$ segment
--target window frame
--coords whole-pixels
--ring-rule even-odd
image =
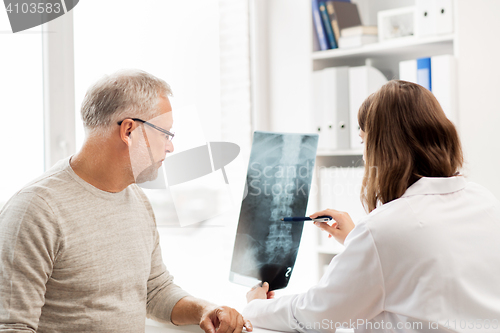
[[[44,136],[44,161],[45,171],[49,169],[58,161],[75,153],[76,148],[75,123],[75,90],[74,55],[73,12],[71,11],[60,17],[42,25],[43,88]]]

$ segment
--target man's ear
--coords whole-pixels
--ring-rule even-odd
[[[121,140],[125,143],[130,147],[132,144],[132,139],[131,134],[133,130],[134,130],[136,125],[135,122],[130,119],[125,119],[120,126],[119,133]]]
[[[127,145],[130,147],[132,143],[131,132],[129,132],[127,133],[127,137],[128,141],[127,139]]]

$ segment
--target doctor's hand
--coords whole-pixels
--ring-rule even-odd
[[[275,291],[269,291],[269,284],[266,282],[264,282],[261,287],[260,284],[255,286],[246,294],[247,302],[249,302],[255,299],[274,299],[275,295]]]
[[[315,225],[321,229],[329,233],[329,237],[334,237],[339,243],[343,244],[347,236],[355,226],[351,218],[348,213],[339,211],[332,209],[328,209],[315,213],[309,216],[309,217],[314,219],[319,216],[330,216],[333,218],[333,222],[330,226],[327,222],[314,222]]]

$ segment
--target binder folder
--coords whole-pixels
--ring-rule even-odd
[[[324,113],[326,118],[327,130],[327,136],[331,141],[327,148],[331,150],[342,149],[350,149],[349,121],[350,123],[349,114],[349,67],[336,67],[334,68],[327,68],[323,70],[324,88]]]
[[[439,56],[435,56],[431,58],[431,63],[432,91],[448,118],[455,123],[457,122],[457,99],[456,60],[454,56],[450,55],[443,55]]]
[[[322,70],[319,71],[314,71],[312,74],[312,95],[313,99],[312,102],[313,120],[314,122],[312,131],[319,135],[318,146],[318,150],[323,151],[328,150],[330,144],[335,145],[331,141],[335,138],[327,134],[332,134],[326,131],[328,125],[326,122],[324,111],[324,91],[323,93],[325,87],[323,78],[324,74]]]
[[[414,83],[417,83],[417,61],[418,60],[414,59],[413,60],[401,61],[399,64],[399,79],[402,80]]]
[[[436,19],[435,0],[416,0],[415,5],[416,8],[415,13],[415,36],[420,37],[427,36],[436,34]]]
[[[349,94],[350,116],[350,143],[351,149],[363,149],[359,135],[359,127],[357,117],[360,106],[368,96],[376,91],[387,82],[386,77],[376,68],[369,66],[361,66],[359,67],[353,67],[349,68]]]
[[[454,32],[453,21],[453,0],[435,0],[435,8],[434,8],[436,16],[436,34],[446,34]]]
[[[335,67],[313,72],[313,101],[314,123],[314,130],[319,136],[318,150],[328,151],[340,149],[348,149],[350,146],[349,123],[349,86],[348,82],[349,78],[349,67]]]
[[[419,58],[421,59],[417,59],[417,83],[428,89],[430,91],[432,91],[431,70],[431,59],[429,58]]]

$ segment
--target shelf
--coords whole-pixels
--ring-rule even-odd
[[[343,59],[381,58],[386,57],[413,57],[417,54],[421,54],[422,50],[429,54],[449,53],[453,53],[453,46],[454,34],[418,38],[414,36],[404,37],[390,40],[378,43],[368,44],[361,47],[349,49],[337,49],[313,52],[312,56],[312,60]]]
[[[362,156],[363,154],[363,150],[336,150],[328,151],[324,150],[320,150],[316,153],[318,157],[327,156]]]

